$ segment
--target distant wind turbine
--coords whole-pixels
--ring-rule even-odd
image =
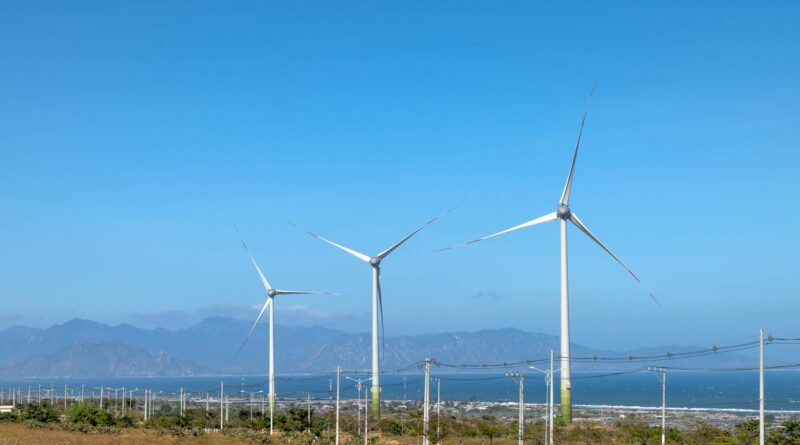
[[[250,260],[258,273],[267,295],[267,298],[261,310],[250,331],[234,357],[238,356],[258,325],[267,309],[269,309],[269,375],[268,379],[269,383],[268,393],[270,416],[270,436],[273,432],[274,409],[275,399],[275,382],[274,347],[274,298],[278,295],[303,295],[307,294],[320,295],[334,295],[341,296],[342,294],[329,292],[297,291],[274,289],[267,280],[261,270],[240,234],[237,227],[236,232]]]
[[[309,230],[305,229],[290,221],[289,223],[300,230],[304,231],[311,236],[346,252],[371,266],[373,279],[372,312],[372,378],[371,382],[372,402],[372,415],[376,421],[380,416],[380,384],[379,361],[379,315],[381,328],[383,325],[383,316],[382,297],[380,281],[380,265],[383,260],[396,249],[426,227],[456,208],[452,208],[442,214],[431,219],[395,244],[374,256],[369,256],[324,238]]]
[[[635,273],[630,269],[594,235],[570,208],[569,201],[577,157],[582,135],[594,89],[593,87],[585,108],[571,164],[565,185],[556,211],[491,235],[464,243],[451,246],[440,250],[441,251],[472,244],[532,226],[551,221],[560,220],[561,280],[560,279],[561,308],[561,396],[562,418],[567,422],[571,422],[572,417],[571,402],[569,306],[568,281],[567,242],[567,220],[573,224],[596,243],[627,271],[640,286],[645,290],[655,303],[659,304],[653,294],[649,292]]]

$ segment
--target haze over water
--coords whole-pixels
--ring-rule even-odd
[[[757,409],[758,389],[758,375],[756,371],[736,372],[695,372],[668,372],[667,403],[670,408]],[[134,395],[141,396],[144,388],[173,395],[181,388],[195,395],[208,392],[214,397],[219,391],[220,381],[224,381],[226,395],[235,396],[243,389],[248,392],[266,391],[265,376],[229,376],[224,377],[144,377],[89,379],[30,379],[0,380],[0,387],[19,386],[25,398],[29,384],[35,390],[40,383],[45,390],[52,384],[58,394],[62,394],[64,384],[79,390],[81,384],[85,385],[85,396],[89,397],[93,389],[99,394],[99,385],[115,388],[140,388]],[[657,407],[661,402],[660,383],[655,374],[646,372],[610,376],[604,373],[573,373],[573,402],[579,405],[601,405]],[[432,378],[442,378],[442,399],[448,401],[462,401],[473,400],[489,402],[508,401],[517,402],[518,393],[517,384],[503,374],[437,374],[432,371]],[[800,371],[775,371],[766,373],[766,410],[800,410]],[[278,396],[283,399],[304,398],[307,390],[315,400],[335,397],[335,374],[319,375],[277,376]],[[382,377],[382,391],[385,400],[395,400],[404,398],[403,380],[407,381],[405,395],[411,400],[423,400],[423,377],[420,373],[403,375],[386,375]],[[543,403],[546,387],[541,373],[526,374],[525,389],[525,403]],[[342,398],[356,398],[354,382],[346,379],[342,374],[340,392]],[[554,392],[558,404],[559,391]],[[366,375],[352,376],[363,379]]]

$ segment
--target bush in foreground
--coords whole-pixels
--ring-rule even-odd
[[[58,421],[59,417],[53,408],[48,405],[46,405],[35,403],[27,404],[20,414],[19,419],[24,422],[27,421],[32,421],[42,423],[48,423]]]
[[[73,424],[80,424],[92,426],[111,426],[115,424],[114,419],[110,413],[88,404],[79,404],[71,407],[67,412],[65,417],[66,423]]]

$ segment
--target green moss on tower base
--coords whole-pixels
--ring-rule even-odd
[[[572,421],[571,391],[571,383],[568,381],[561,381],[561,416],[562,420],[566,423],[571,423]]]

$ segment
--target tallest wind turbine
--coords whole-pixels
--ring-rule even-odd
[[[441,249],[442,251],[479,242],[484,240],[543,223],[558,220],[560,224],[560,262],[561,332],[560,336],[561,346],[561,396],[562,418],[569,423],[572,419],[571,400],[570,349],[568,272],[567,249],[567,222],[570,222],[595,242],[628,272],[639,285],[643,287],[652,299],[658,304],[657,300],[644,286],[637,275],[631,270],[594,235],[570,208],[569,201],[578,152],[591,98],[594,91],[593,87],[586,105],[566,182],[556,211],[491,235],[471,241]]]
[[[446,212],[431,219],[395,244],[374,256],[369,256],[324,238],[313,232],[290,222],[293,226],[322,241],[346,252],[371,266],[372,272],[372,376],[371,380],[372,404],[372,415],[376,421],[380,415],[380,382],[379,359],[379,315],[381,327],[383,324],[383,313],[380,277],[380,266],[382,261],[395,250],[423,229],[454,209],[452,208]]]

